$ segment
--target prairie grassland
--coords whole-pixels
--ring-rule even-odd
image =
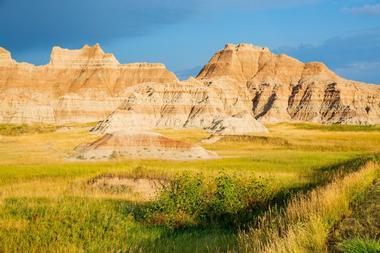
[[[119,250],[127,252],[136,249],[166,252],[208,252],[237,250],[240,244],[235,230],[212,227],[205,229],[194,228],[174,232],[164,227],[145,223],[137,218],[140,208],[146,204],[135,194],[128,192],[112,193],[90,188],[87,183],[92,178],[104,174],[152,178],[172,178],[185,172],[193,174],[201,173],[205,178],[216,178],[221,172],[242,177],[254,176],[271,184],[266,195],[271,196],[281,191],[306,188],[320,174],[338,164],[380,152],[380,131],[376,129],[356,128],[345,129],[341,131],[330,127],[302,124],[277,124],[268,126],[270,133],[243,138],[227,137],[213,144],[205,144],[201,142],[209,134],[198,130],[174,130],[162,129],[158,131],[171,138],[199,144],[219,155],[220,159],[201,161],[122,160],[116,160],[105,162],[72,161],[73,149],[80,144],[93,141],[100,136],[88,133],[89,126],[78,126],[56,131],[37,131],[25,129],[20,133],[12,134],[12,127],[7,126],[7,132],[0,135],[0,251],[11,252],[18,251],[29,252],[107,252]]]
[[[378,177],[369,189],[351,205],[351,212],[343,218],[336,224],[334,226],[329,235],[329,250],[334,251],[338,250],[345,252],[380,252],[380,181]]]
[[[285,252],[328,252],[328,246],[327,241],[329,232],[332,227],[344,215],[348,215],[350,208],[350,203],[364,192],[373,182],[378,175],[379,169],[379,163],[369,162],[358,171],[350,174],[341,179],[334,180],[332,183],[312,191],[308,194],[294,197],[289,203],[285,210],[277,210],[271,211],[259,218],[257,224],[250,231],[240,233],[239,251],[244,252],[274,252],[278,253]]]

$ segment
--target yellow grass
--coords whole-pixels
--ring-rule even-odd
[[[297,197],[291,201],[283,214],[277,213],[269,213],[262,217],[257,227],[252,229],[248,232],[242,232],[240,235],[240,248],[246,252],[288,253],[292,252],[327,252],[327,244],[326,242],[330,228],[336,222],[345,214],[349,213],[349,204],[356,195],[364,192],[371,184],[376,177],[379,169],[379,163],[369,162],[362,169],[347,176],[342,179],[338,179],[324,187],[314,190],[305,196]]]
[[[44,197],[65,195],[82,195],[94,197],[115,198],[115,196],[101,193],[94,193],[83,186],[88,179],[100,174],[108,173],[134,176],[138,174],[147,177],[171,176],[187,171],[213,176],[217,174],[222,170],[229,173],[246,175],[253,174],[260,177],[269,178],[279,187],[286,187],[307,184],[309,176],[319,168],[343,161],[366,154],[380,151],[380,131],[363,131],[341,132],[303,129],[293,124],[276,124],[268,126],[270,132],[266,134],[258,134],[258,139],[225,140],[212,144],[204,144],[200,141],[209,136],[208,132],[193,129],[179,130],[162,129],[156,130],[169,137],[201,145],[208,149],[218,153],[222,158],[215,160],[182,162],[178,161],[132,160],[118,160],[106,162],[100,162],[72,161],[67,158],[73,157],[73,151],[76,146],[96,140],[100,136],[89,133],[90,126],[73,126],[70,130],[42,133],[28,133],[17,136],[8,136],[0,135],[0,185],[9,185],[4,188],[0,188],[0,198],[22,196]],[[136,199],[136,196],[118,196],[116,198]],[[259,137],[266,137],[265,142]]]
[[[140,196],[128,192],[112,193],[93,188],[88,185],[89,180],[103,174],[112,174],[125,176],[155,178],[165,177],[169,178],[187,171],[191,173],[201,173],[206,177],[214,177],[222,171],[228,174],[261,177],[271,184],[273,192],[268,192],[268,196],[280,190],[307,186],[311,179],[323,169],[333,165],[380,151],[380,131],[372,129],[370,131],[350,129],[343,131],[331,131],[323,126],[309,128],[295,124],[277,124],[268,126],[270,132],[243,139],[229,138],[213,144],[202,144],[202,139],[208,137],[208,133],[198,130],[176,130],[162,129],[158,131],[171,138],[197,144],[217,153],[221,158],[216,160],[198,161],[126,160],[121,159],[104,162],[76,161],[68,159],[73,156],[73,150],[78,145],[96,140],[100,136],[89,133],[89,126],[74,126],[66,131],[28,132],[16,136],[0,134],[0,249],[7,252],[31,250],[40,251],[47,249],[51,251],[82,252],[88,250],[95,252],[104,252],[115,248],[127,250],[130,245],[138,245],[145,240],[157,240],[164,250],[168,243],[179,252],[193,252],[195,245],[199,252],[211,252],[216,249],[234,249],[237,238],[233,232],[220,230],[187,232],[174,237],[165,237],[166,231],[160,228],[146,226],[130,217],[131,210],[144,201]],[[290,211],[306,207],[310,199],[293,203],[287,215],[292,221],[286,225],[286,233],[276,237],[272,230],[268,230],[269,237],[275,241],[272,249],[265,243],[259,246],[273,252],[280,248],[286,248],[287,242],[294,246],[291,250],[304,250],[305,245],[323,245],[328,225],[324,216],[314,215],[296,218],[298,214]],[[241,235],[241,246],[251,249],[256,242],[248,234]],[[338,202],[348,203],[327,193],[323,196]],[[346,205],[335,207],[345,212]],[[299,245],[293,242],[298,238],[302,239]],[[57,235],[54,242],[49,243],[53,235]],[[363,180],[370,177],[363,174]]]

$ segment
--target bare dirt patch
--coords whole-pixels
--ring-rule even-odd
[[[110,175],[100,175],[90,180],[88,183],[89,186],[95,189],[106,193],[117,194],[126,194],[124,193],[136,194],[144,200],[151,200],[156,198],[163,187],[167,181],[163,179],[139,178],[128,177],[124,176]]]

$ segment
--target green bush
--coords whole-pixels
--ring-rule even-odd
[[[234,176],[230,176],[222,174],[215,179],[216,189],[211,195],[212,197],[210,200],[208,211],[206,216],[208,223],[215,224],[219,224],[230,227],[240,225],[246,221],[253,215],[255,215],[255,207],[265,201],[264,192],[266,188],[263,183],[255,178],[249,178],[245,179]]]
[[[354,239],[349,240],[345,241],[338,245],[338,249],[343,252],[346,253],[379,253],[380,251],[380,241],[371,239],[354,238]]]
[[[203,226],[207,227],[211,225],[216,226],[226,226],[224,227],[238,226],[245,220],[255,214],[256,205],[265,201],[265,185],[255,178],[244,178],[222,174],[212,180],[208,181],[201,175],[194,176],[186,174],[174,179],[163,189],[158,200],[154,202],[147,209],[145,217],[150,223],[164,225],[172,229],[186,228],[190,227]]]
[[[196,176],[186,174],[176,178],[168,183],[163,189],[158,200],[148,209],[147,217],[150,222],[157,224],[162,224],[172,228],[177,228],[191,226],[195,225],[197,221],[197,217],[201,211],[205,208],[206,199],[206,192],[204,188],[203,179],[200,175]]]
[[[225,213],[234,214],[245,206],[246,198],[246,194],[242,184],[239,184],[239,179],[225,175],[220,175],[216,180],[216,190],[213,195],[210,205],[211,208],[216,215]]]

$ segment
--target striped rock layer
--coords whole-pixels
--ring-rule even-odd
[[[63,124],[69,122],[89,122],[100,121],[94,130],[109,133],[127,129],[142,130],[157,128],[201,128],[218,134],[240,134],[267,131],[261,122],[306,121],[311,122],[347,124],[380,124],[380,86],[346,80],[338,76],[321,63],[303,63],[289,56],[273,54],[266,48],[245,44],[232,45],[228,44],[224,49],[216,53],[195,79],[181,81],[161,64],[138,63],[128,64],[120,64],[114,56],[103,52],[99,45],[84,47],[78,50],[70,50],[54,47],[52,51],[50,63],[43,66],[36,66],[26,63],[19,63],[12,59],[11,54],[0,47],[0,123],[42,123]]]
[[[256,119],[265,122],[300,121],[336,124],[380,124],[380,86],[345,80],[334,73],[323,64],[318,62],[304,63],[285,55],[278,55],[271,53],[268,49],[247,44],[232,45],[228,44],[224,49],[216,53],[198,75],[199,80],[212,80],[223,77],[228,77],[241,83],[249,91],[252,102],[251,107]]]

